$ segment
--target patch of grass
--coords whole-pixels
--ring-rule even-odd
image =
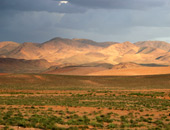
[[[170,79],[170,75],[165,75],[145,76],[95,76],[75,76],[55,75],[49,75],[45,74],[39,75],[44,79],[42,80],[35,78],[34,74],[10,74],[8,75],[1,75],[0,78],[0,88],[3,89],[27,90],[90,90],[91,88],[91,91],[98,90],[97,92],[100,92],[104,90],[105,94],[110,92],[110,90],[123,89],[130,89],[128,90],[135,89],[160,89],[165,88],[163,89],[169,88],[170,84],[169,79]],[[92,84],[91,82],[95,83],[97,84]],[[90,82],[85,82],[87,81],[92,81]]]
[[[144,76],[117,76],[119,77],[113,76],[75,76],[45,75],[47,74],[38,75],[43,79],[38,79],[32,74],[11,74],[0,76],[0,124],[9,127],[4,129],[10,129],[10,126],[17,126],[29,128],[36,128],[52,130],[63,129],[73,130],[78,129],[136,129],[140,128],[155,129],[169,129],[170,127],[169,121],[170,105],[170,100],[164,98],[170,95],[170,91],[166,91],[163,89],[169,89],[170,83],[169,81],[170,75]],[[162,89],[159,91],[152,91],[152,89]],[[158,116],[156,112],[159,112],[164,113]],[[64,109],[54,109],[58,106]],[[139,91],[143,89],[147,89],[147,91]],[[137,91],[129,91],[133,89]],[[155,112],[154,114],[149,113],[151,112]]]

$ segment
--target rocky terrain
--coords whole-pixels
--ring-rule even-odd
[[[31,66],[35,66],[41,68],[34,72],[41,72],[44,70],[45,73],[56,73],[69,71],[68,73],[71,74],[69,70],[74,70],[74,73],[77,73],[77,71],[83,70],[82,74],[92,72],[101,71],[109,69],[115,69],[117,64],[119,64],[118,68],[125,68],[122,66],[126,66],[126,68],[135,68],[141,66],[138,64],[143,64],[170,65],[170,44],[165,42],[159,41],[144,41],[133,43],[127,41],[122,43],[114,42],[96,42],[91,40],[85,39],[67,39],[57,37],[43,43],[29,43],[31,42],[19,43],[12,42],[10,41],[0,42],[0,72],[20,72],[22,71],[16,71],[15,68],[19,68],[24,70],[23,72],[33,72],[34,69],[30,70],[29,68],[36,68]],[[37,61],[43,61],[47,62],[43,64],[42,63],[37,66]],[[126,65],[120,66],[122,65],[118,63],[126,63]],[[9,69],[11,65],[15,69]],[[24,61],[25,64],[21,63],[20,61]],[[27,63],[29,67],[25,67]],[[111,65],[108,68],[107,65]],[[5,65],[7,67],[1,67]],[[10,62],[13,61],[13,64]],[[104,66],[100,66],[103,64]]]

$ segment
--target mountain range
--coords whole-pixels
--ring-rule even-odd
[[[36,43],[26,42],[22,44],[10,41],[6,41],[0,42],[0,72],[14,72],[14,71],[10,70],[6,71],[6,69],[11,65],[11,62],[16,63],[14,68],[20,68],[20,70],[15,72],[21,72],[22,68],[24,68],[22,72],[32,72],[36,70],[35,72],[40,72],[44,71],[45,72],[49,71],[49,72],[53,71],[57,72],[59,71],[63,72],[62,68],[65,68],[65,71],[70,69],[70,67],[74,67],[74,69],[81,69],[78,67],[83,67],[87,70],[93,70],[97,71],[112,68],[112,66],[120,63],[130,63],[132,62],[136,64],[149,64],[170,65],[170,44],[166,42],[160,41],[144,41],[133,43],[127,41],[122,43],[114,42],[96,42],[91,40],[85,39],[69,39],[57,37],[43,43]],[[30,67],[27,71],[27,67],[23,67],[21,67],[27,65],[25,64],[29,65],[30,63]],[[36,66],[39,61],[39,66]],[[6,65],[7,67],[1,67]],[[87,67],[93,67],[88,69]],[[35,68],[31,70],[31,68]]]

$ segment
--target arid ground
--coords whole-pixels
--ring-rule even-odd
[[[163,129],[170,130],[170,75],[166,75],[130,76],[74,76],[42,74],[1,74],[0,77],[0,129],[29,130],[53,130],[64,129],[72,130],[85,129],[89,130],[112,129],[138,129],[142,130],[146,129],[155,130]]]

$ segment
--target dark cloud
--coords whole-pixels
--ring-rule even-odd
[[[0,10],[10,10],[27,11],[44,11],[51,12],[68,13],[72,13],[83,12],[86,10],[82,7],[76,6],[69,3],[68,4],[64,4],[61,6],[59,6],[59,1],[53,0],[0,0]]]
[[[63,4],[59,7],[59,0],[0,0],[0,41],[6,40],[10,40],[18,42],[24,42],[28,41],[35,42],[43,42],[57,36],[71,38],[87,38],[98,41],[135,41],[155,39],[167,39],[170,32],[170,15],[169,0],[67,0],[70,2],[67,4]]]
[[[85,7],[92,8],[105,8],[109,9],[107,8],[114,9],[143,9],[151,7],[156,7],[161,6],[167,4],[168,0],[69,0],[70,3],[73,4]]]
[[[79,13],[87,11],[88,8],[96,9],[144,9],[152,7],[156,7],[164,5],[168,3],[168,0],[68,0],[68,4],[63,4],[60,6],[58,5],[60,1],[61,0],[0,0],[0,10],[10,10],[29,11],[42,11],[66,13]]]

